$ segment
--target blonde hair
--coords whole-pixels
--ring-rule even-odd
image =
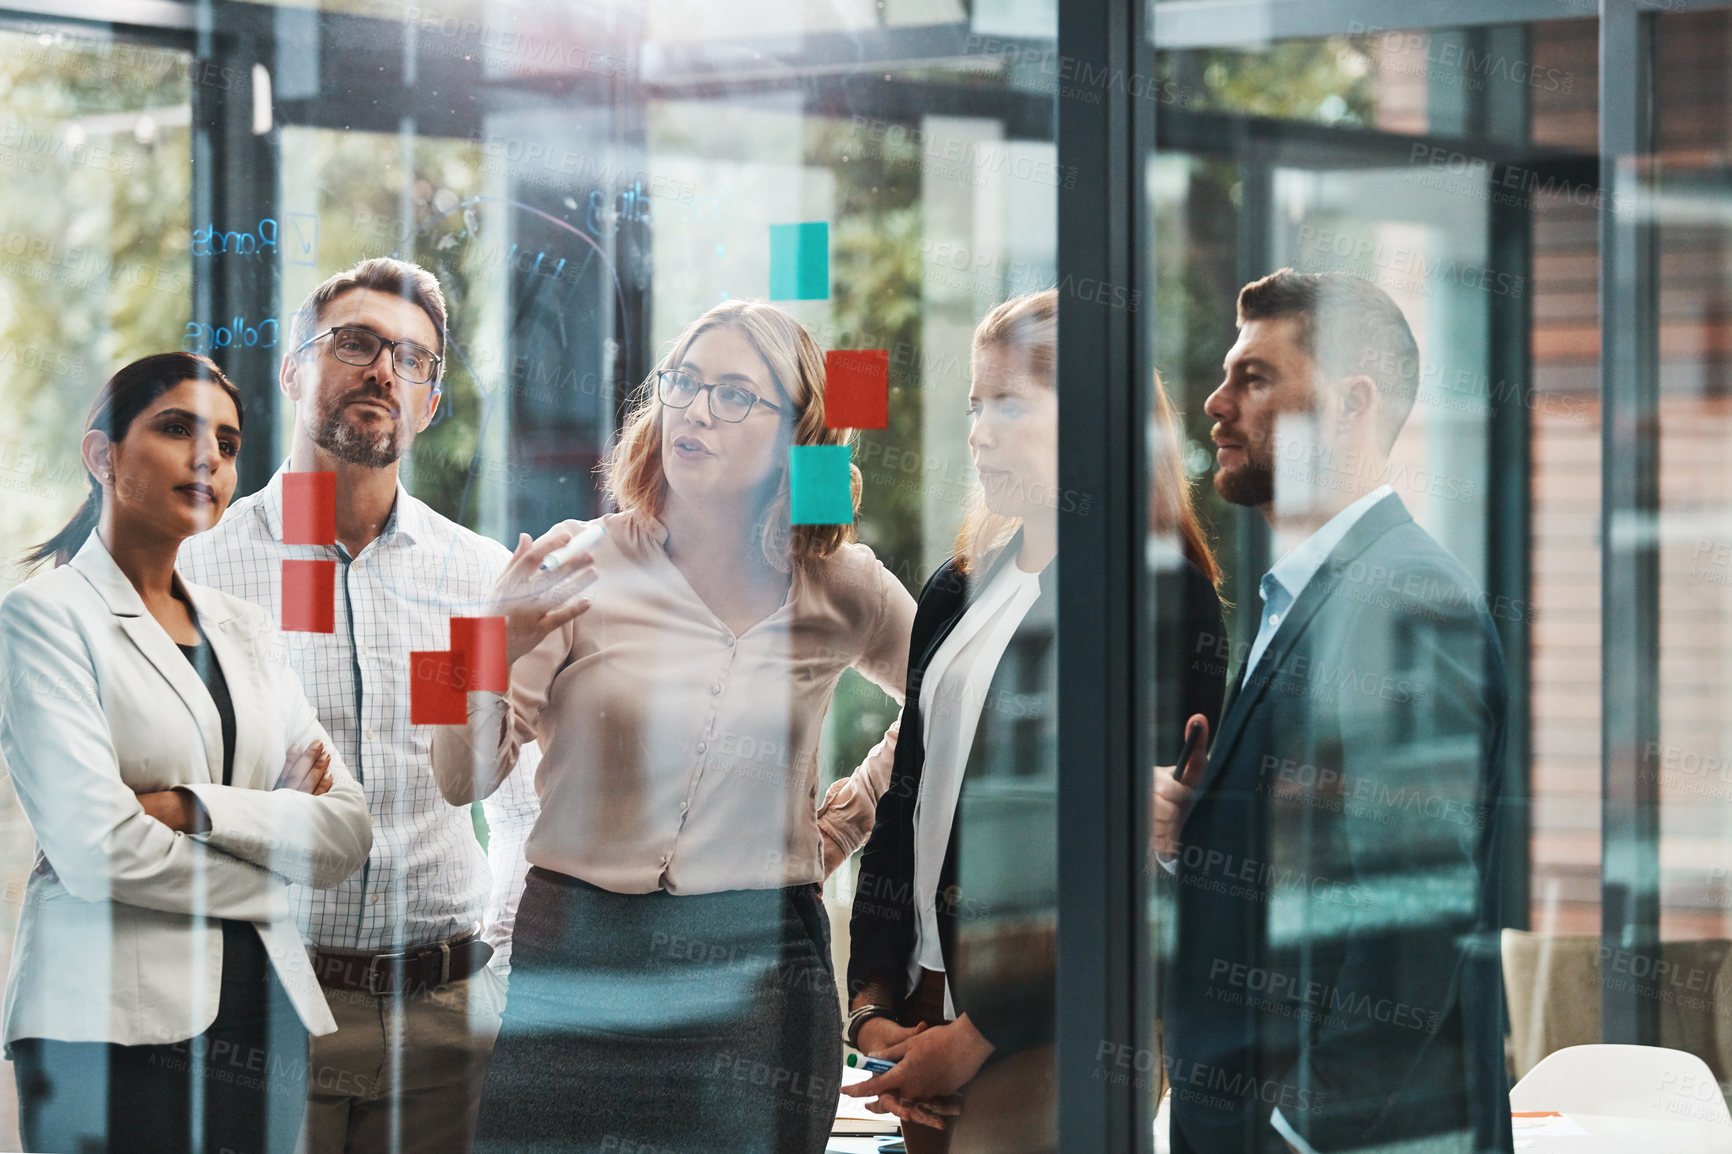
[[[657,372],[680,365],[697,337],[717,328],[729,328],[741,334],[761,357],[783,395],[784,421],[792,420],[791,445],[850,445],[853,431],[825,427],[825,363],[823,350],[803,327],[786,311],[761,300],[732,300],[713,307],[686,327],[642,384],[618,438],[601,466],[606,492],[621,511],[660,518],[668,490],[661,449],[661,423],[664,410],[656,386]],[[785,572],[795,563],[824,558],[855,539],[855,525],[791,525],[790,477],[784,461],[778,486],[760,521],[760,539],[767,562]],[[857,512],[863,482],[859,469],[850,463],[851,507]]]
[[[1222,575],[1195,510],[1191,486],[1184,472],[1178,418],[1157,372],[1153,380],[1153,420],[1150,431],[1152,455],[1149,501],[1149,527],[1152,532],[1177,535],[1184,556],[1217,588]],[[971,377],[979,373],[983,355],[993,351],[1019,354],[1026,369],[1049,387],[1056,388],[1057,294],[1056,288],[1014,297],[993,308],[976,328],[971,353]],[[1021,518],[994,513],[986,506],[984,490],[977,480],[969,496],[955,543],[958,566],[964,572],[980,572],[1014,537],[1023,524]]]

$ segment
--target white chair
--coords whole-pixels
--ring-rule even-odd
[[[1544,1110],[1645,1119],[1687,1119],[1732,1125],[1732,1118],[1715,1077],[1703,1059],[1681,1050],[1631,1045],[1597,1044],[1567,1047],[1545,1056],[1510,1092],[1511,1109],[1518,1112]]]

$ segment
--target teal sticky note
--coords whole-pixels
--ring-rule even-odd
[[[853,524],[854,516],[851,486],[850,447],[845,445],[798,445],[790,447],[790,482],[792,513],[791,522],[795,525]]]
[[[821,300],[829,298],[828,222],[820,221],[770,225],[770,262],[769,297],[773,300]]]

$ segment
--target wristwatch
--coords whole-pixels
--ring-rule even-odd
[[[875,1018],[893,1019],[895,1015],[889,1007],[869,1004],[857,1008],[851,1011],[845,1024],[844,1039],[848,1046],[858,1049],[858,1034],[865,1022]]]

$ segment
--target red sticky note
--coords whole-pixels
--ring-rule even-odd
[[[888,426],[888,351],[881,349],[866,350],[833,350],[826,353],[825,419],[827,428],[881,429]]]
[[[450,635],[452,656],[463,675],[461,679],[465,689],[504,692],[509,689],[509,673],[506,657],[506,619],[502,616],[486,617],[454,617],[450,619]]]
[[[334,633],[334,588],[336,564],[335,560],[284,560],[281,564],[281,630],[323,633]]]
[[[411,651],[411,723],[419,725],[459,725],[467,723],[466,698],[457,676],[455,655],[449,651]]]
[[[282,508],[282,540],[284,544],[330,545],[336,543],[335,520],[335,474],[331,472],[291,472],[283,474]]]

